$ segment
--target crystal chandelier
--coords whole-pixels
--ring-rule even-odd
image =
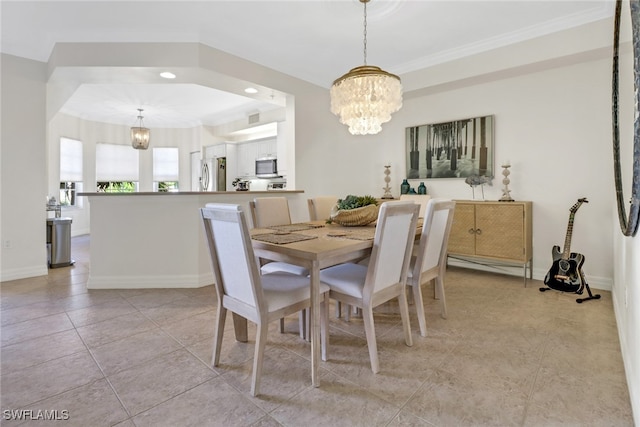
[[[131,127],[131,141],[133,148],[138,149],[146,150],[148,148],[150,140],[150,130],[144,127],[143,120],[142,112],[145,110],[142,109],[138,109],[138,126]]]
[[[367,3],[371,0],[360,0],[364,5],[364,65],[352,69],[347,73],[334,81],[330,91],[331,103],[331,112],[339,117],[340,122],[348,126],[350,133],[355,135],[376,134],[381,131],[381,125],[391,120],[391,114],[399,110],[402,106],[402,86],[399,77],[385,71],[378,67],[367,65]]]

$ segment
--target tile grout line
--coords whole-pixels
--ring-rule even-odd
[[[544,347],[540,354],[540,358],[538,364],[538,368],[536,369],[534,377],[528,392],[524,410],[523,413],[523,417],[521,425],[525,425],[532,403],[533,392],[538,381],[538,377],[543,367],[543,363],[545,359],[545,355],[550,344],[548,339],[545,339]]]
[[[120,397],[115,388],[108,377],[105,373],[102,367],[96,358],[92,350],[88,345],[82,336],[74,325],[74,329],[94,362],[100,371],[103,377],[109,386],[113,393],[116,398],[124,410],[128,417],[124,420],[119,421],[122,422],[126,421],[127,419],[131,419],[131,414],[130,412]],[[70,318],[69,319],[73,325],[73,323]],[[68,317],[68,313],[64,312],[66,313]]]

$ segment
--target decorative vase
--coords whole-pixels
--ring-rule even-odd
[[[401,194],[408,194],[410,190],[410,185],[407,180],[408,179],[404,179],[400,186],[401,188]]]
[[[427,194],[427,190],[425,185],[422,181],[418,187],[418,194],[425,195]]]

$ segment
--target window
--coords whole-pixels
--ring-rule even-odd
[[[96,168],[97,192],[136,192],[137,190],[139,171],[138,151],[127,145],[121,145],[102,143],[96,144]]]
[[[59,201],[62,206],[79,206],[78,200],[76,196],[77,192],[82,191],[83,169],[83,147],[81,141],[71,139],[62,137],[60,140],[60,174],[59,197]]]
[[[130,181],[98,181],[97,184],[97,192],[118,193],[122,193],[137,192],[137,183]]]
[[[158,147],[153,149],[153,171],[154,191],[165,192],[174,191],[178,191],[179,167],[179,150],[175,147]]]

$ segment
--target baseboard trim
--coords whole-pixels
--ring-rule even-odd
[[[1,270],[0,274],[0,282],[4,282],[9,281],[48,275],[48,269],[46,264],[41,266],[34,266],[16,269]]]
[[[211,285],[214,281],[212,273],[201,275],[179,275],[169,276],[165,275],[159,276],[101,276],[89,275],[87,282],[87,289],[143,289],[166,288],[197,288]]]
[[[486,264],[467,261],[456,258],[449,258],[448,265],[470,269],[504,274],[523,277],[524,275],[524,268],[521,266],[516,266],[504,264],[497,265],[495,264]],[[591,288],[608,291],[612,291],[613,281],[611,278],[607,278],[595,276],[590,276],[587,274],[587,280]],[[548,271],[537,268],[533,268],[533,280],[543,281]],[[529,273],[527,270],[527,281],[529,281]]]

